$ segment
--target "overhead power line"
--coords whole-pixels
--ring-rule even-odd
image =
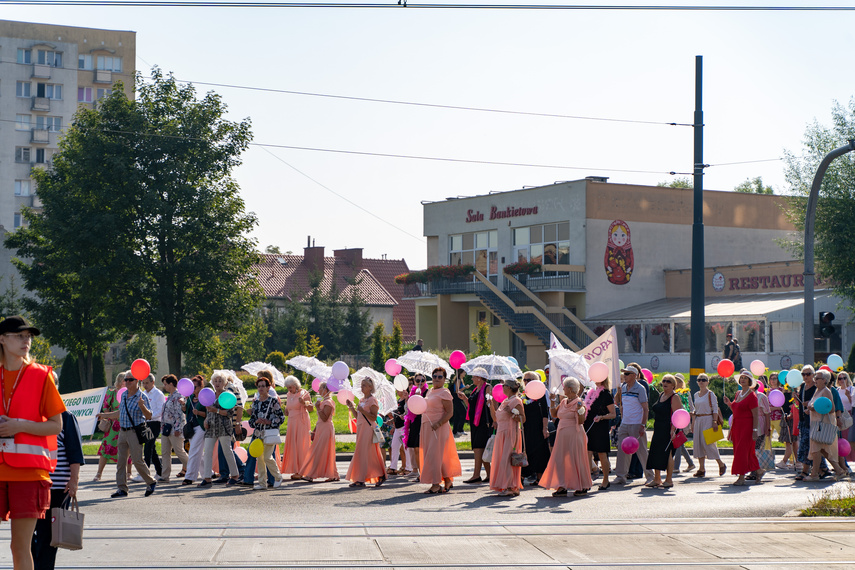
[[[366,102],[370,102],[453,110],[470,111],[552,118],[584,120],[641,124],[676,126],[693,126],[689,123],[683,123],[660,121],[626,119],[536,112],[440,104],[353,96],[258,87],[231,84],[195,81],[175,78],[178,82],[198,85],[275,93]]]
[[[699,12],[716,11],[723,12],[730,11],[751,12],[774,11],[855,11],[855,6],[801,5],[787,6],[743,5],[655,5],[567,4],[448,4],[388,3],[307,2],[273,2],[208,0],[18,0],[6,0],[3,4],[10,5],[87,6],[110,7],[173,7],[266,8],[333,8],[356,9],[403,9],[451,10],[455,9],[472,10],[478,9],[495,10],[517,10],[612,11],[686,11]]]

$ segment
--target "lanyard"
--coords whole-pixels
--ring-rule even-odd
[[[19,370],[8,399],[6,398],[5,391],[5,368],[0,368],[0,394],[2,394],[3,406],[3,410],[4,414],[8,414],[9,408],[11,404],[12,397],[13,397],[23,372],[27,365],[23,364]]]

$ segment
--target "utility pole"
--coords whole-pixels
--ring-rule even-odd
[[[804,250],[804,316],[803,329],[804,365],[813,365],[815,357],[814,329],[814,236],[815,216],[819,192],[824,175],[831,162],[838,157],[855,150],[855,139],[851,139],[846,146],[840,147],[828,153],[823,159],[819,165],[813,181],[807,203],[805,225]]]
[[[693,393],[697,388],[697,376],[705,371],[705,304],[704,281],[704,235],[703,212],[703,176],[704,172],[703,151],[702,73],[702,56],[696,56],[695,65],[695,107],[693,124],[694,134],[693,206],[691,288],[690,376],[690,388]]]

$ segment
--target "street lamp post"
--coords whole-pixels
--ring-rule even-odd
[[[814,238],[815,215],[820,187],[825,173],[831,162],[838,157],[855,150],[855,139],[851,139],[847,144],[828,153],[819,164],[813,181],[807,203],[805,223],[804,252],[804,322],[803,326],[804,348],[804,365],[813,365],[815,356],[814,335]]]

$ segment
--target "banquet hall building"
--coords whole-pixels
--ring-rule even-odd
[[[655,370],[688,370],[691,331],[690,304],[693,193],[691,189],[612,183],[600,176],[578,180],[474,196],[459,196],[423,204],[428,266],[474,265],[474,277],[450,277],[406,284],[405,297],[416,302],[416,332],[428,348],[474,348],[472,337],[479,321],[488,322],[493,352],[512,355],[533,369],[546,363],[545,349],[553,337],[568,348],[584,348],[611,326],[615,326],[621,358]],[[798,237],[785,214],[785,197],[720,191],[704,191],[705,254],[705,321],[706,369],[713,371],[721,355],[727,333],[732,333],[741,346],[745,364],[758,357],[771,368],[786,368],[802,362],[804,264],[788,250],[785,243]],[[819,276],[815,281],[815,358],[834,352],[846,358],[855,336],[850,313],[830,289],[828,281]],[[819,312],[834,313],[833,333],[824,337],[819,332]]]

